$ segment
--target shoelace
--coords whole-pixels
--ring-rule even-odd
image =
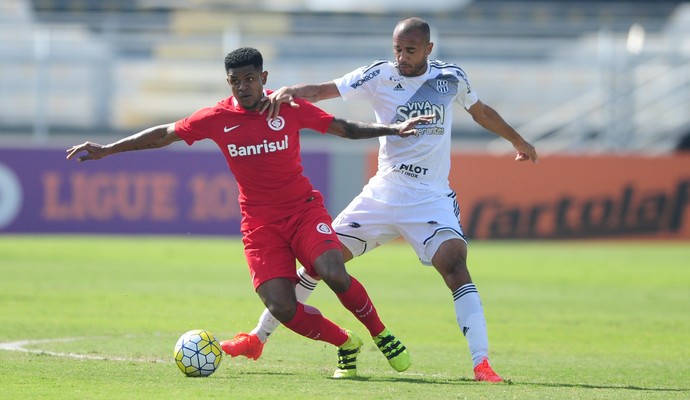
[[[400,341],[396,339],[394,335],[390,334],[380,338],[376,343],[381,352],[385,355],[387,359],[391,359],[397,356],[407,349]]]
[[[338,369],[356,369],[356,356],[358,352],[358,349],[338,349]]]

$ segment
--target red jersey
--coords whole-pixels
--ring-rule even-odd
[[[216,143],[225,157],[228,165],[235,177],[239,188],[238,200],[243,217],[241,227],[242,231],[281,220],[307,207],[307,200],[312,196],[313,186],[303,174],[300,153],[299,131],[306,127],[324,134],[334,117],[308,102],[301,99],[295,99],[300,108],[282,107],[280,116],[270,121],[266,121],[266,115],[243,109],[232,96],[219,102],[213,107],[204,108],[175,123],[175,132],[190,146],[196,141],[208,138]]]

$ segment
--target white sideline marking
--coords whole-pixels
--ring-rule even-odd
[[[40,349],[29,349],[25,347],[35,345],[46,343],[61,342],[63,343],[96,338],[97,337],[74,337],[70,338],[62,338],[31,340],[23,340],[11,342],[0,343],[0,350],[15,351],[29,353],[71,358],[85,360],[103,360],[116,361],[139,362],[152,362],[156,363],[163,362],[169,362],[169,360],[142,357],[138,358],[132,358],[113,356],[104,356],[84,354],[75,353],[57,352]]]

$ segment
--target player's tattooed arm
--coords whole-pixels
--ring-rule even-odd
[[[105,145],[87,141],[81,144],[73,146],[66,150],[67,154],[66,158],[71,159],[83,151],[87,152],[84,155],[77,157],[77,161],[97,160],[116,153],[165,147],[166,146],[181,139],[176,133],[174,129],[174,123],[170,123],[149,128],[115,142]]]
[[[293,100],[297,97],[301,98],[310,102],[315,103],[319,101],[335,98],[340,96],[340,92],[333,81],[316,84],[300,84],[288,87],[283,87],[273,92],[262,99],[263,104],[260,113],[266,112],[266,119],[272,119],[278,117],[281,104],[286,103],[295,108],[299,108],[299,105]]]
[[[390,125],[375,123],[370,123],[334,118],[326,132],[342,137],[352,139],[363,139],[391,135],[395,135],[403,137],[411,136],[417,134],[416,125],[432,122],[435,115],[418,116],[396,124]]]

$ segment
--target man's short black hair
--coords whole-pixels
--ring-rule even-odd
[[[225,58],[225,67],[226,73],[233,68],[237,68],[249,65],[253,65],[258,71],[263,71],[263,58],[261,54],[257,49],[249,47],[242,47],[244,48],[239,48],[227,54]]]

